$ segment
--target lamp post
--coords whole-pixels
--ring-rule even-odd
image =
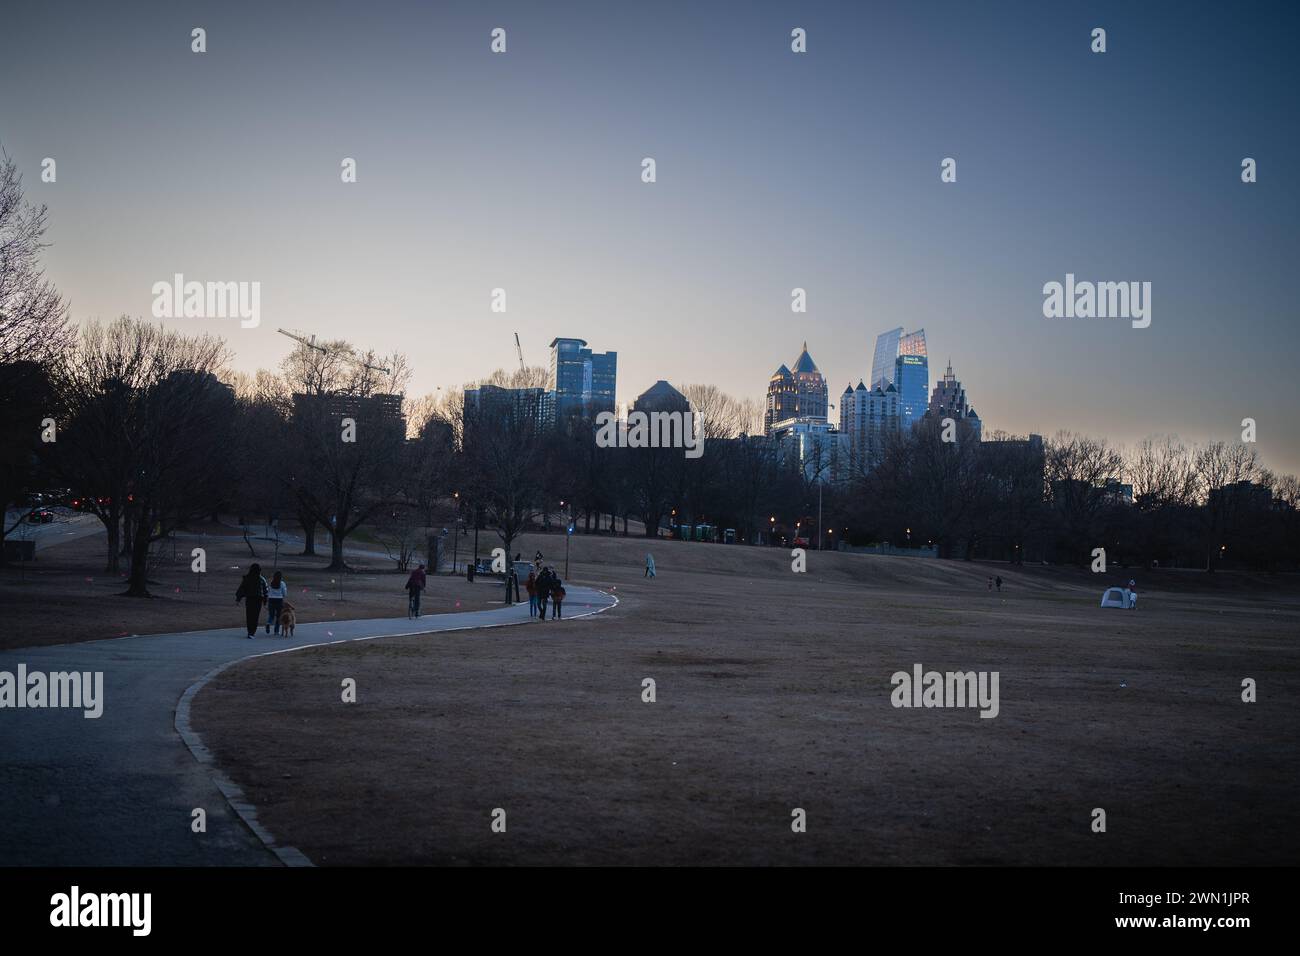
[[[461,520],[459,494],[458,492],[453,492],[453,496],[456,501],[456,509],[457,513],[455,517],[453,551],[453,566],[451,570],[454,578],[456,573],[456,569],[458,553],[458,544],[460,533]]]
[[[574,530],[573,522],[569,522],[566,526],[566,541],[565,564],[565,579],[569,578],[569,553],[570,543]]]
[[[476,568],[478,563],[478,542],[479,522],[479,507],[476,502],[473,509],[474,531],[474,556],[473,560]]]
[[[818,486],[819,493],[818,516],[817,522],[818,528],[818,550],[822,550],[822,538],[821,533],[823,513],[822,506],[822,482],[819,477]]]

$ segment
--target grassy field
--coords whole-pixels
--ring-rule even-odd
[[[321,864],[1268,864],[1293,862],[1300,847],[1295,741],[1300,730],[1300,591],[1295,580],[1175,572],[1139,573],[1140,605],[1134,612],[1098,608],[1101,590],[1131,575],[810,552],[807,574],[791,573],[789,551],[672,542],[653,542],[658,578],[642,577],[646,541],[577,537],[570,580],[610,591],[622,600],[613,610],[585,619],[338,645],[253,660],[230,669],[195,698],[195,723],[226,772],[242,786],[271,832]],[[974,709],[898,709],[890,705],[891,675],[919,663],[927,670],[998,671],[1001,713],[983,720]],[[563,538],[539,536],[517,547],[563,565]],[[343,706],[337,692],[342,677],[356,678],[360,702]],[[1241,702],[1241,681],[1257,680],[1259,703]],[[507,832],[490,831],[493,808],[507,810]],[[806,810],[807,833],[791,832],[793,809]],[[1091,832],[1092,810],[1107,813],[1106,833]],[[657,702],[642,702],[644,678],[656,681]],[[986,589],[991,574],[1004,577],[1003,594]]]
[[[40,547],[37,561],[0,570],[0,606],[4,609],[0,648],[38,646],[146,634],[242,626],[244,611],[233,600],[240,578],[251,562],[259,562],[268,581],[275,567],[283,571],[300,622],[405,616],[407,608],[406,575],[395,572],[395,562],[376,555],[348,556],[355,573],[338,574],[324,570],[330,559],[327,545],[318,542],[318,556],[300,556],[301,543],[282,546],[277,559],[273,542],[255,539],[253,556],[238,530],[214,524],[177,537],[175,559],[169,547],[162,547],[163,559],[150,574],[151,599],[124,598],[125,576],[105,574],[104,534]],[[431,577],[420,608],[425,614],[482,609],[502,600],[499,591],[448,576]],[[191,570],[191,549],[202,546],[207,554],[207,572],[200,576]],[[489,535],[487,549],[496,541]]]

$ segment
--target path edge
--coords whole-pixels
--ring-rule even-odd
[[[218,768],[211,752],[191,722],[191,704],[196,695],[225,670],[253,659],[339,644],[398,637],[439,634],[456,631],[515,626],[532,621],[520,620],[459,626],[435,631],[424,630],[320,642],[252,654],[218,665],[189,686],[178,701],[175,709],[174,728],[196,761],[208,774],[222,794],[230,808],[268,850],[286,867],[316,867],[314,863],[296,847],[280,844],[258,819],[256,808],[247,798],[243,790]],[[605,612],[619,605],[620,601],[616,595],[596,588],[590,589],[612,599],[612,603],[571,617],[577,619]]]

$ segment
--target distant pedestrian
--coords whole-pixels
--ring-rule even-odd
[[[1128,583],[1128,605],[1130,609],[1135,608],[1137,596],[1136,593],[1136,583],[1135,579],[1131,579]]]
[[[506,571],[504,580],[505,586],[505,591],[504,604],[508,606],[519,601],[517,574],[513,566]],[[512,602],[512,587],[513,589],[514,600]]]
[[[537,584],[537,574],[531,567],[525,583],[526,590],[529,595],[529,610],[530,618],[536,616],[538,604],[536,582]]]
[[[420,602],[421,594],[427,585],[427,577],[424,564],[420,564],[409,576],[405,586],[409,594],[408,607],[408,617],[417,619],[420,615]]]
[[[992,575],[988,579],[988,590],[991,592],[994,586],[994,581]]]
[[[277,570],[273,575],[267,591],[267,607],[266,632],[270,634],[273,626],[275,635],[281,634],[280,618],[287,596],[287,585],[281,572]]]
[[[646,555],[646,563],[644,577],[649,578],[654,578],[656,575],[655,563],[652,554],[648,553]]]
[[[262,576],[259,564],[253,563],[242,579],[235,596],[236,603],[244,600],[248,639],[254,639],[257,627],[260,621],[262,607],[267,598],[268,588],[267,582]]]
[[[1002,580],[1000,575],[995,578],[996,588],[999,593],[1000,593],[1002,585]]]
[[[550,591],[552,578],[552,573],[549,568],[543,568],[542,572],[538,577],[536,584],[539,615],[539,619],[544,621],[546,617],[547,602],[550,595]]]
[[[551,594],[553,605],[553,619],[558,619],[562,617],[562,603],[566,595],[566,592],[562,585],[562,581],[556,576],[551,589]]]

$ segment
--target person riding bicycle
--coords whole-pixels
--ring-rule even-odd
[[[404,588],[409,591],[408,617],[420,617],[420,596],[427,583],[425,565],[421,563],[411,574]]]

